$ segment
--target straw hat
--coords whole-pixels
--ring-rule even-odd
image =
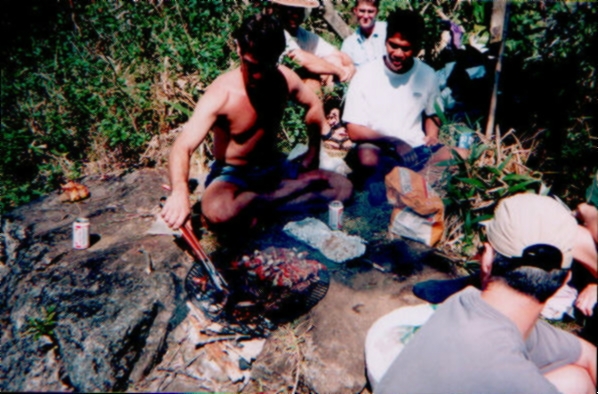
[[[269,0],[273,3],[279,4],[281,5],[294,7],[311,8],[315,8],[319,6],[319,1],[317,0]]]

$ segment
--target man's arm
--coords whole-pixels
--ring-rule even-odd
[[[338,76],[340,82],[347,82],[352,78],[356,71],[355,66],[350,56],[343,52],[336,50],[334,53],[328,56],[324,57],[324,59],[335,65],[339,67],[343,74]]]
[[[305,116],[308,138],[308,151],[305,156],[302,164],[305,169],[317,169],[319,164],[319,156],[321,140],[321,136],[327,134],[330,128],[326,120],[322,103],[315,93],[304,84],[296,73],[286,67],[282,66],[280,68],[287,80],[292,98],[306,109]]]
[[[424,113],[425,118],[424,123],[424,134],[425,132],[424,142],[427,146],[431,146],[435,145],[439,143],[439,139],[438,139],[440,128],[441,122],[438,116],[434,115],[430,116],[426,116]]]
[[[407,143],[401,139],[395,137],[385,136],[366,126],[353,123],[347,123],[347,131],[351,140],[355,142],[368,142],[378,146],[382,150],[392,155],[398,155],[398,158],[406,162],[416,160],[416,157],[412,147]]]
[[[297,63],[302,67],[315,74],[322,75],[322,74],[329,75],[336,75],[341,81],[345,81],[347,76],[348,76],[344,69],[328,61],[313,54],[300,49],[294,49],[288,53],[289,58]]]
[[[381,139],[386,138],[381,134],[370,128],[366,126],[354,123],[349,122],[347,125],[347,131],[349,136],[352,141],[357,142],[370,142],[378,140],[383,140]]]
[[[190,120],[183,126],[183,130],[177,138],[171,149],[169,156],[169,171],[172,191],[161,212],[161,216],[171,228],[178,229],[185,223],[191,211],[189,199],[188,179],[191,155],[204,140],[215,121],[219,110],[227,98],[224,90],[212,84],[198,102]]]

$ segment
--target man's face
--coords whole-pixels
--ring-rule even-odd
[[[416,49],[413,44],[405,39],[402,34],[397,32],[392,37],[387,37],[386,44],[387,55],[385,61],[386,66],[392,71],[398,73],[404,73],[408,71],[412,68]]]
[[[374,27],[376,17],[378,13],[378,9],[372,4],[364,2],[359,2],[357,6],[353,10],[353,12],[358,21],[359,25],[362,30],[368,30]]]
[[[241,70],[246,87],[250,88],[254,88],[260,85],[265,79],[269,75],[278,68],[276,62],[259,61],[250,53],[241,53]]]
[[[294,7],[288,6],[278,5],[278,15],[280,20],[284,27],[291,35],[295,35],[298,29],[303,22],[305,18],[305,9],[301,7]]]

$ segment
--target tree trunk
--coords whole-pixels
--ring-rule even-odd
[[[323,17],[332,28],[337,35],[344,40],[348,36],[354,31],[348,26],[335,9],[333,4],[331,0],[323,0],[325,11]]]
[[[507,16],[508,0],[495,0],[493,4],[493,9],[491,19],[490,32],[491,36],[489,44],[500,43],[499,51],[495,69],[493,90],[490,104],[489,113],[485,134],[488,139],[492,136],[495,125],[495,119],[497,104],[499,83],[504,45],[506,38]]]

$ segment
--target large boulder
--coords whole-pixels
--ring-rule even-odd
[[[145,170],[110,179],[89,178],[82,181],[91,190],[91,198],[77,203],[62,203],[56,194],[19,208],[1,218],[0,267],[0,316],[2,328],[0,336],[0,391],[71,390],[84,392],[126,390],[130,383],[147,374],[163,353],[168,332],[182,320],[186,312],[182,280],[192,261],[174,243],[171,236],[153,236],[144,234],[155,219],[159,199],[163,192],[160,185],[167,180],[165,173],[153,170]],[[73,221],[80,216],[90,217],[92,246],[85,250],[73,250],[71,238]],[[34,321],[47,323],[35,328]]]

